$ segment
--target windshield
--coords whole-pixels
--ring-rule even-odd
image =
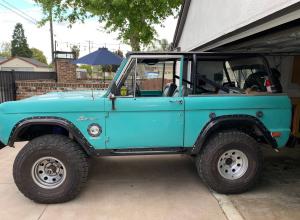
[[[115,85],[117,80],[119,77],[123,69],[127,63],[128,59],[126,58],[124,58],[121,63],[116,72],[115,76],[112,81],[111,81],[106,94],[107,96],[108,94]]]

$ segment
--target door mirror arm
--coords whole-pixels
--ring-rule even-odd
[[[112,102],[112,110],[113,110],[117,109],[115,108],[115,104],[116,96],[115,95],[111,93],[109,96],[109,98]]]

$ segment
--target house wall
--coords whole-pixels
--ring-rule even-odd
[[[181,37],[178,44],[182,51],[189,51],[214,40],[218,38],[259,20],[296,3],[300,0],[222,0],[192,0],[191,2],[186,20]],[[238,36],[232,37],[231,41],[233,41],[252,34],[271,28],[300,17],[299,10],[289,13],[291,14],[284,14],[265,22],[263,25],[256,25],[253,29],[244,31],[243,36]]]
[[[5,62],[2,64],[0,64],[0,70],[7,71],[13,70],[18,71],[31,71],[44,72],[48,72],[53,71],[51,68],[37,67],[36,66],[24,61],[20,59],[12,59],[12,60]]]
[[[34,71],[39,72],[53,72],[53,69],[52,68],[44,67],[36,67],[35,66]]]

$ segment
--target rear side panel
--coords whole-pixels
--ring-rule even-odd
[[[185,118],[184,141],[184,147],[192,147],[201,131],[205,125],[210,119],[209,115],[214,112],[216,116],[235,115],[248,115],[256,117],[257,112],[261,111],[264,115],[260,118],[258,118],[270,132],[281,132],[282,136],[276,139],[278,147],[283,147],[286,143],[290,135],[291,115],[291,106],[290,99],[284,95],[272,95],[264,96],[258,95],[254,96],[238,95],[219,95],[217,96],[193,96],[185,97]]]

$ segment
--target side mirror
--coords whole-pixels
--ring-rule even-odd
[[[110,90],[111,94],[114,94],[119,95],[117,91],[117,86],[115,81],[114,79],[111,83]]]
[[[112,102],[112,110],[113,110],[117,109],[115,107],[115,102],[116,98],[114,94],[112,92],[109,96],[109,98]]]

